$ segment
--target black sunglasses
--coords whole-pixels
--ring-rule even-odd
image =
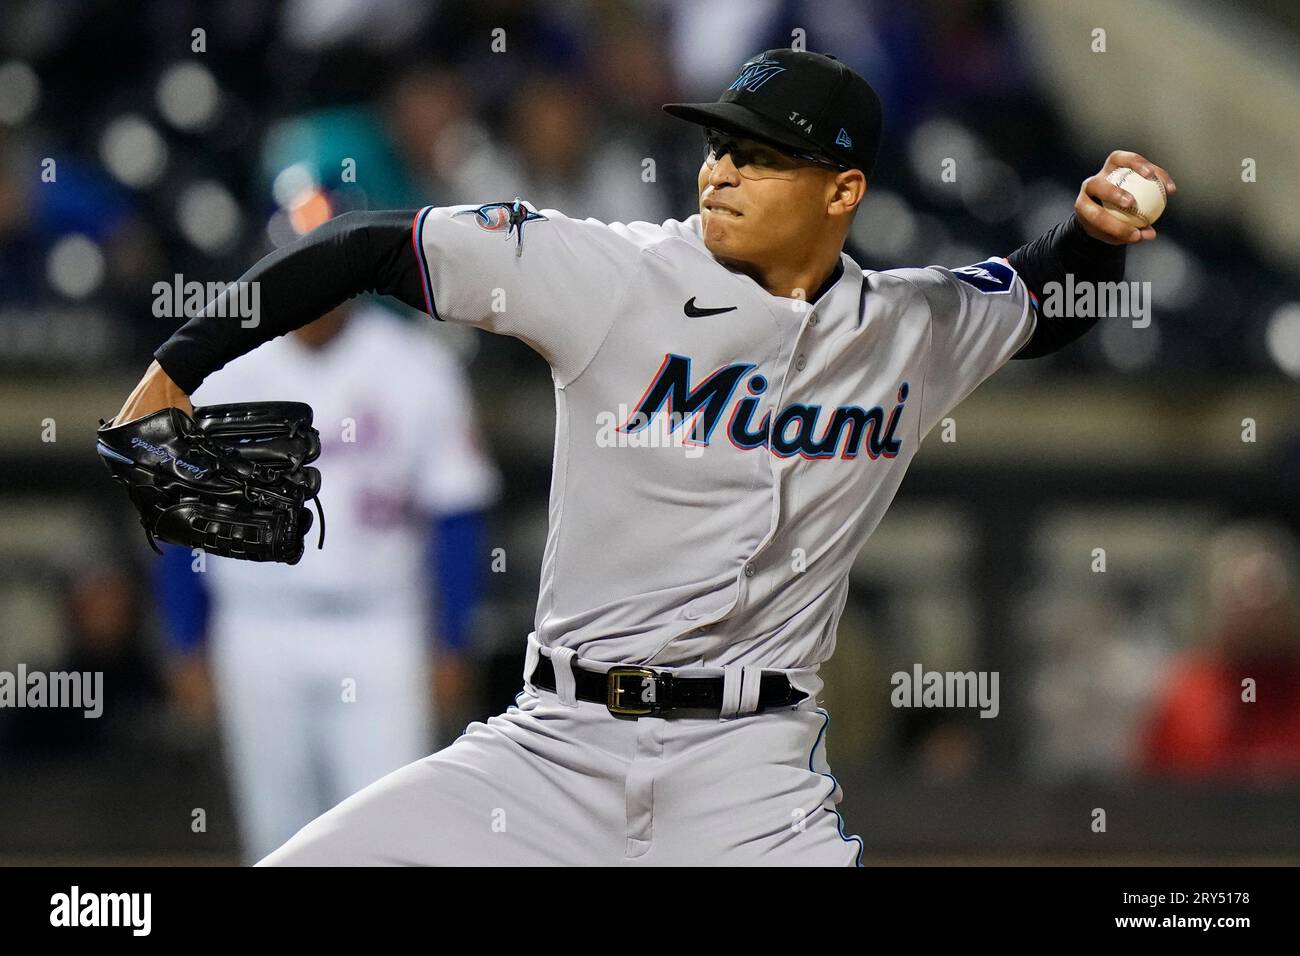
[[[749,150],[756,148],[773,150],[783,157],[791,158],[838,171],[846,171],[849,166],[816,153],[794,151],[784,146],[779,146],[759,140],[752,140],[754,147],[744,146],[737,141],[741,138],[707,127],[705,133],[706,158],[712,157],[715,162],[728,153],[732,154],[733,161],[738,167],[748,165],[753,161]]]

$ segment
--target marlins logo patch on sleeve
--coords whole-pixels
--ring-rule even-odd
[[[1012,291],[1016,274],[1013,268],[1004,260],[996,258],[951,270],[956,278],[987,294],[1007,294]]]
[[[507,238],[513,235],[516,241],[516,255],[521,255],[524,227],[528,223],[538,221],[546,221],[546,217],[528,208],[520,199],[516,198],[513,202],[500,202],[485,204],[477,208],[456,212],[454,216],[474,216],[476,222],[481,229],[493,232],[505,232]]]

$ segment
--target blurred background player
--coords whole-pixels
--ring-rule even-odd
[[[457,353],[428,326],[401,319],[388,308],[365,300],[348,304],[226,366],[195,393],[197,404],[217,404],[263,394],[311,404],[332,480],[322,492],[327,544],[294,566],[263,567],[169,547],[156,575],[159,606],[173,650],[170,690],[180,711],[201,718],[215,702],[229,762],[244,855],[258,860],[325,809],[392,770],[433,751],[465,715],[469,677],[465,653],[488,562],[484,537],[485,511],[499,495],[500,476],[483,448],[467,383]],[[402,195],[409,188],[405,170],[366,111],[343,108],[311,113],[281,123],[266,140],[262,170],[279,204],[278,227],[296,234],[309,231],[339,210]]]
[[[175,651],[171,690],[179,706],[200,716],[207,706],[210,667],[246,858],[259,859],[319,813],[393,769],[430,752],[465,704],[466,648],[485,569],[484,512],[498,494],[499,476],[478,442],[470,397],[456,359],[429,334],[375,305],[345,306],[229,365],[195,393],[200,404],[250,400],[238,396],[275,395],[312,404],[332,480],[321,496],[327,528],[325,550],[312,549],[297,566],[262,566],[168,548],[156,574],[159,604]],[[448,721],[439,727],[430,708],[431,698]],[[374,369],[383,369],[382,388],[376,387]]]

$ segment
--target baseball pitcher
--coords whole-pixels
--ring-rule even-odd
[[[697,214],[659,224],[585,221],[517,200],[342,216],[258,263],[241,281],[260,283],[263,319],[248,329],[210,309],[173,334],[100,442],[112,452],[125,446],[134,422],[179,437],[162,451],[207,447],[187,423],[189,393],[223,364],[366,290],[392,295],[443,320],[520,338],[547,360],[554,382],[556,425],[549,523],[534,629],[528,636],[521,691],[506,712],[471,726],[452,745],[386,776],[308,824],[261,863],[299,865],[434,864],[861,864],[861,845],[837,813],[842,792],[826,761],[828,714],[817,705],[820,667],[832,656],[853,558],[880,522],[926,432],[1006,361],[1051,353],[1083,334],[1093,322],[1044,314],[1036,304],[1051,283],[1119,281],[1127,244],[1153,240],[1155,230],[1127,225],[1100,204],[1135,205],[1106,175],[1123,166],[1175,189],[1164,171],[1136,153],[1116,152],[1081,186],[1072,216],[1020,250],[963,268],[862,269],[842,248],[867,189],[881,136],[881,103],[867,82],[831,57],[783,48],[751,58],[717,102],[664,107],[705,132]],[[195,501],[142,508],[145,522],[182,537],[220,523],[202,490]],[[288,557],[305,532],[300,494],[262,526],[289,535]],[[178,471],[136,450],[136,471]],[[177,530],[175,508],[208,515]],[[228,507],[266,510],[264,494]],[[221,458],[222,476],[242,462]]]

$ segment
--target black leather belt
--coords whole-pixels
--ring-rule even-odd
[[[575,665],[572,669],[575,680],[575,696],[580,700],[604,704],[614,717],[633,719],[645,716],[664,717],[681,710],[708,711],[713,716],[721,716],[724,677],[687,677],[670,671],[638,666],[615,666],[605,673],[586,670]],[[793,706],[806,699],[807,694],[793,686],[783,673],[760,675],[760,690],[757,710]],[[529,680],[535,687],[556,692],[555,670],[551,659],[541,654]]]

